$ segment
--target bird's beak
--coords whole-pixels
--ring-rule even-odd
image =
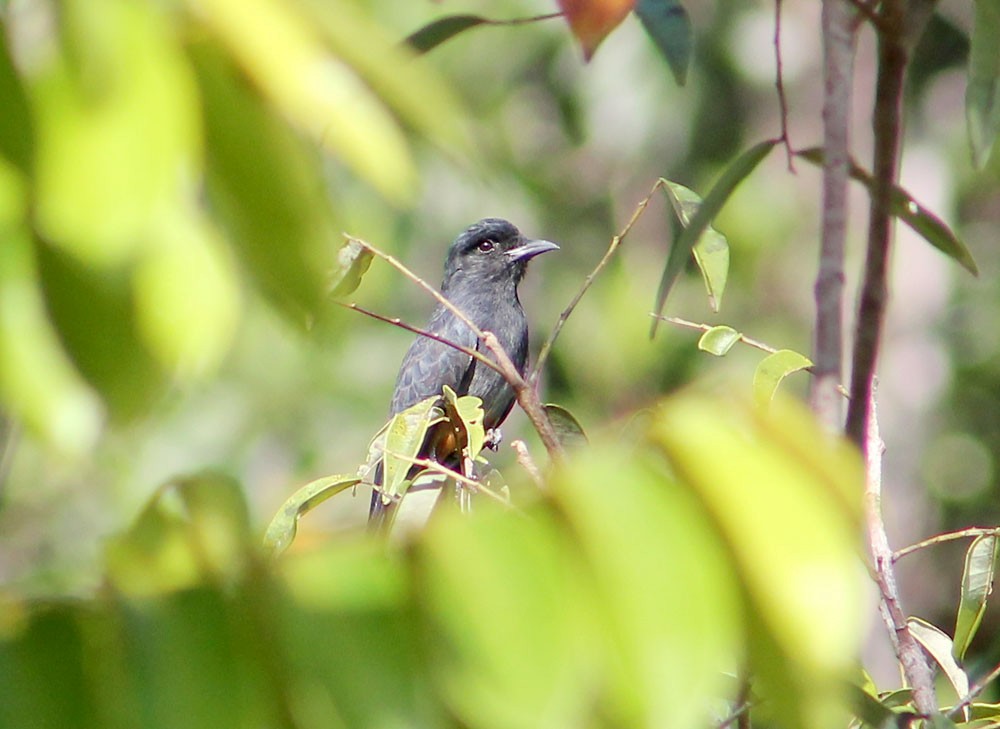
[[[554,243],[547,240],[529,240],[516,247],[507,251],[505,254],[508,259],[512,261],[526,261],[534,257],[543,253],[559,249],[559,246]]]

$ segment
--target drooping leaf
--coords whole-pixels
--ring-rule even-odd
[[[905,189],[897,185],[893,189],[891,204],[891,212],[934,247],[958,263],[972,274],[978,276],[978,268],[968,248],[942,220],[918,203]],[[871,191],[874,182],[871,174],[851,160],[850,173],[851,177],[864,185]],[[811,148],[795,153],[799,156],[816,165],[823,165],[823,151],[819,148]]]
[[[573,414],[566,409],[558,405],[549,403],[543,406],[558,440],[563,447],[569,449],[588,444],[588,439],[582,426]]]
[[[979,627],[986,609],[987,599],[992,591],[997,562],[1000,557],[1000,541],[995,534],[988,534],[976,538],[967,550],[963,572],[960,602],[956,621],[954,643],[954,656],[957,661],[962,661]]]
[[[965,697],[969,692],[969,680],[967,675],[958,664],[954,656],[954,649],[952,639],[945,633],[935,626],[919,618],[911,617],[907,620],[908,628],[916,641],[920,644],[937,663],[954,688],[959,697]]]
[[[813,366],[813,362],[800,353],[785,349],[770,354],[761,361],[755,370],[753,381],[753,390],[755,402],[762,407],[771,402],[782,380],[788,375]]]
[[[589,61],[599,45],[610,32],[615,29],[634,7],[636,0],[558,0],[558,3],[566,18],[574,35],[581,46],[585,60]]]
[[[712,327],[699,338],[698,347],[700,350],[708,352],[717,356],[725,356],[734,344],[740,340],[741,334],[731,327],[724,325]]]
[[[466,30],[490,22],[488,19],[474,15],[452,15],[440,18],[428,24],[416,31],[406,38],[405,43],[419,53],[425,53]]]
[[[334,271],[330,283],[331,295],[335,298],[342,298],[354,292],[360,285],[362,278],[369,268],[375,255],[357,240],[349,238],[339,250],[337,254]]]
[[[293,5],[275,0],[188,0],[193,15],[204,20],[227,47],[236,61],[274,106],[314,139],[351,167],[362,178],[391,200],[402,203],[412,196],[416,180],[414,166],[404,134],[388,110],[351,68],[326,48],[304,14]]]
[[[975,14],[970,42],[968,78],[966,92],[965,107],[968,135],[973,162],[977,168],[982,168],[990,157],[1000,130],[1000,45],[996,42],[1000,34],[1000,5],[994,0],[974,0]]]
[[[485,430],[483,425],[484,413],[481,399],[477,397],[468,395],[460,397],[448,386],[444,386],[443,393],[443,403],[446,417],[457,430],[458,440],[466,458],[473,460],[477,458],[485,443]]]
[[[407,475],[413,467],[412,459],[416,458],[427,434],[428,429],[443,419],[443,412],[439,406],[440,396],[432,396],[393,416],[385,433],[385,442],[382,460],[383,464],[383,481],[380,491],[382,499],[387,502],[404,495],[408,486]]]
[[[265,547],[272,555],[277,556],[286,550],[295,538],[299,519],[314,508],[333,496],[361,482],[361,477],[354,475],[337,474],[320,478],[302,487],[287,499],[272,519],[265,533],[264,542]]]
[[[687,225],[672,244],[668,258],[657,293],[654,314],[658,317],[662,312],[671,289],[692,250],[735,189],[756,167],[777,143],[777,140],[767,140],[756,145],[745,152],[726,168]],[[655,334],[659,318],[654,318],[651,330],[651,336]]]
[[[690,19],[684,7],[676,0],[638,0],[634,10],[646,31],[668,63],[678,85],[684,86],[693,46],[693,35]]]
[[[709,225],[704,231],[692,250],[696,262],[702,274],[711,307],[714,312],[719,311],[728,276],[730,256],[728,241],[724,236]],[[680,184],[664,180],[667,193],[676,214],[682,226],[688,226],[702,204],[702,199],[690,189]]]

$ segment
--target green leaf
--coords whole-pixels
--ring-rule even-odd
[[[955,629],[954,646],[954,656],[957,661],[962,661],[981,623],[987,604],[987,599],[992,591],[997,562],[1000,557],[1000,541],[994,533],[977,537],[967,550],[962,578],[962,589]]]
[[[889,729],[900,726],[900,721],[903,717],[882,703],[879,699],[855,684],[851,683],[848,687],[849,699],[854,713],[863,723],[862,725],[871,729]]]
[[[709,226],[704,231],[692,251],[696,262],[702,274],[711,307],[714,312],[719,311],[728,276],[730,257],[728,241],[725,236]],[[666,191],[679,220],[683,226],[688,226],[702,204],[702,199],[694,192],[680,184],[665,180]]]
[[[637,0],[634,10],[645,30],[669,65],[678,85],[684,86],[693,46],[693,36],[690,18],[681,4],[675,0]]]
[[[800,353],[785,349],[770,354],[759,363],[755,371],[753,379],[753,390],[755,402],[760,406],[765,406],[771,402],[782,380],[788,375],[813,366],[813,362]]]
[[[32,169],[34,152],[34,126],[24,85],[15,67],[10,53],[8,32],[2,32],[0,36],[0,99],[4,99],[4,113],[0,115],[0,156],[5,157],[23,172],[28,173]]]
[[[978,276],[978,268],[968,248],[942,220],[921,205],[902,187],[894,185],[890,211],[934,247],[958,263],[972,274]],[[852,178],[861,183],[871,191],[874,181],[867,171],[851,160],[850,174]],[[823,165],[823,150],[819,148],[812,148],[795,153],[800,157],[818,166]]]
[[[777,140],[767,140],[756,145],[745,152],[726,168],[687,225],[675,240],[671,248],[658,290],[653,313],[658,316],[662,313],[671,289],[693,248],[739,184],[752,172],[777,143]],[[654,318],[651,330],[651,336],[656,331],[658,319]]]
[[[227,47],[235,60],[274,106],[301,129],[343,161],[390,200],[400,203],[412,197],[417,180],[407,141],[400,127],[382,103],[352,69],[324,46],[310,20],[293,5],[275,0],[187,0],[193,15],[202,19]]]
[[[568,449],[582,446],[588,444],[588,439],[582,426],[573,414],[566,409],[556,404],[544,404],[544,408],[558,440],[563,447]]]
[[[938,664],[954,688],[959,697],[965,697],[969,692],[969,682],[968,677],[958,664],[953,654],[954,650],[952,639],[937,627],[919,618],[911,617],[907,619],[908,628],[913,636]]]
[[[271,554],[276,556],[286,550],[295,538],[299,519],[318,505],[337,494],[360,483],[362,478],[354,475],[337,474],[317,479],[302,487],[287,499],[272,519],[265,533],[264,542],[265,547]]]
[[[704,333],[700,338],[698,344],[699,349],[718,356],[724,356],[741,337],[740,333],[731,327],[723,325],[713,327]]]
[[[373,252],[357,240],[349,238],[339,250],[337,254],[335,268],[330,285],[331,295],[335,298],[342,298],[354,292],[360,285],[362,278],[369,268],[374,257]]]
[[[965,104],[967,128],[973,162],[976,167],[982,168],[991,156],[1000,128],[1000,46],[996,43],[1000,34],[1000,4],[993,0],[974,0],[975,16],[970,42],[968,77]]]
[[[443,398],[446,417],[458,431],[459,440],[465,457],[473,461],[478,457],[485,443],[485,432],[483,424],[484,414],[481,398],[467,395],[460,397],[447,385],[443,389]]]
[[[443,419],[443,413],[438,404],[441,400],[441,396],[432,396],[393,416],[385,432],[385,444],[382,458],[383,466],[383,481],[380,489],[381,497],[386,503],[404,495],[409,485],[407,477],[413,466],[412,459],[417,457],[426,437],[429,428]]]
[[[489,23],[488,19],[474,15],[452,15],[440,18],[428,24],[416,31],[406,38],[405,42],[418,53],[426,53],[467,29]]]

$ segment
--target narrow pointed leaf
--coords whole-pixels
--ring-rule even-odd
[[[383,455],[383,482],[381,491],[383,499],[401,496],[405,493],[407,486],[407,476],[413,465],[409,459],[416,457],[430,427],[441,419],[442,411],[437,405],[440,400],[440,396],[433,396],[393,416],[385,435],[385,451]]]
[[[907,620],[907,624],[913,636],[938,664],[954,688],[959,697],[965,697],[969,692],[969,682],[968,677],[958,664],[953,655],[953,644],[951,638],[937,627],[919,618],[912,617]]]
[[[678,85],[684,86],[693,48],[693,36],[690,18],[681,4],[675,0],[638,0],[634,11],[640,20],[645,30],[667,62]]]
[[[968,248],[942,220],[919,203],[902,187],[895,185],[891,202],[891,212],[934,247],[958,263],[972,274],[978,276],[978,268]],[[870,174],[852,160],[850,172],[851,177],[864,185],[871,191],[874,181]],[[796,153],[802,158],[818,166],[823,165],[823,151],[819,148],[810,148]]]
[[[725,356],[734,344],[740,340],[741,334],[731,327],[725,325],[721,325],[712,328],[704,333],[699,340],[698,345],[699,349],[717,356]]]
[[[292,496],[288,498],[271,520],[264,537],[265,548],[275,556],[285,551],[295,538],[299,519],[321,503],[335,495],[359,483],[362,479],[355,475],[336,474],[315,480],[297,490]]]
[[[729,247],[726,237],[708,225],[691,251],[702,275],[711,308],[715,313],[719,311],[728,276],[730,258]],[[695,216],[703,201],[698,195],[688,188],[675,182],[665,180],[666,191],[678,218],[683,226],[689,226],[691,219]]]
[[[800,353],[785,349],[771,354],[766,357],[758,364],[753,377],[753,390],[755,402],[760,406],[765,406],[770,403],[782,380],[788,375],[812,366],[813,362]]]
[[[703,233],[722,208],[735,189],[756,167],[778,142],[772,139],[759,143],[745,152],[726,169],[705,198],[695,214],[673,244],[659,285],[654,312],[657,316],[662,313],[668,296],[689,255]],[[658,319],[654,318],[650,335],[655,335]]]
[[[974,0],[975,16],[970,42],[968,78],[965,103],[967,128],[973,162],[976,167],[983,168],[990,156],[1000,130],[1000,45],[996,42],[1000,34],[1000,4],[993,0]]]
[[[490,23],[488,19],[474,15],[452,15],[435,20],[416,31],[405,39],[405,43],[418,53],[425,53],[431,50],[464,31],[480,25]]]
[[[1000,541],[995,534],[979,536],[971,544],[966,554],[962,580],[962,587],[959,610],[956,622],[954,644],[954,656],[956,660],[962,661],[981,623],[987,604],[987,599],[992,590],[997,561],[1000,556]]]

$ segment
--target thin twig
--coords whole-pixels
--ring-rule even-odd
[[[644,211],[657,191],[667,183],[663,178],[659,178],[644,199],[640,201],[631,217],[619,233],[612,238],[607,251],[584,281],[581,287],[561,314],[552,331],[540,351],[534,368],[528,380],[532,383],[536,383],[544,365],[561,330],[579,302],[591,286],[596,278],[609,262],[620,245]]]
[[[498,364],[478,351],[454,342],[428,331],[404,322],[399,317],[387,317],[360,306],[353,302],[338,302],[341,306],[360,313],[377,320],[400,328],[410,332],[433,340],[455,349],[473,358],[501,374],[504,374]]]
[[[975,699],[982,693],[989,684],[1000,677],[1000,663],[985,676],[974,685],[966,696],[961,699],[947,714],[948,718],[954,718],[967,707],[971,705]]]
[[[748,715],[749,711],[752,707],[752,703],[748,700],[742,702],[729,716],[717,725],[717,729],[725,729]]]
[[[480,329],[466,314],[434,287],[418,276],[397,259],[363,240],[348,236],[348,239],[357,243],[388,263],[410,280],[425,290],[469,328],[493,355],[500,372],[514,391],[517,400],[538,434],[550,457],[554,460],[561,460],[564,451],[536,393],[517,369],[506,351],[493,333]]]
[[[786,151],[788,172],[795,173],[795,169],[793,160],[794,156],[788,132],[788,108],[783,79],[783,66],[780,40],[781,36],[781,26],[782,0],[775,0],[775,14],[773,43],[775,51],[776,76],[775,83],[779,105],[780,119],[780,139]]]
[[[968,528],[940,534],[900,549],[893,552],[892,557],[894,563],[903,557],[925,548],[946,542],[989,535],[1000,536],[1000,527],[992,528]]]
[[[541,472],[532,457],[525,442],[521,440],[512,440],[511,446],[516,455],[516,459],[519,464],[528,474],[540,491],[545,489],[545,484]]]
[[[543,14],[528,17],[503,20],[485,19],[484,24],[490,25],[513,26],[533,23],[561,17],[565,14],[561,12],[555,12],[551,13]]]
[[[446,476],[455,480],[467,486],[473,491],[482,493],[488,497],[508,506],[512,506],[509,500],[498,494],[474,479],[470,478],[431,459],[413,457],[386,449],[384,453],[412,465],[416,465]]]

